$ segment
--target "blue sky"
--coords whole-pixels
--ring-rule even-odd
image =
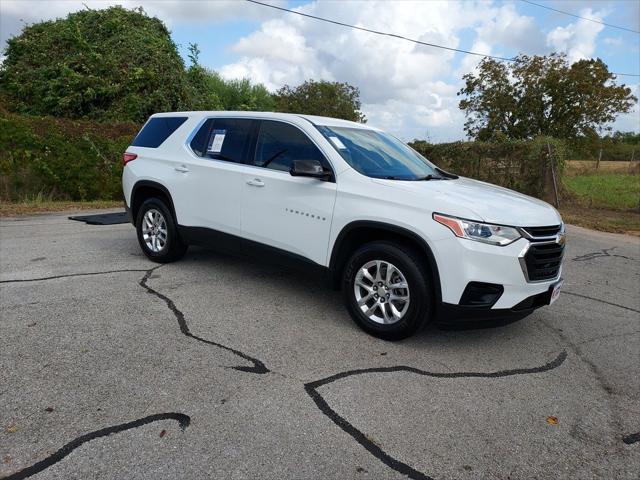
[[[346,81],[360,87],[364,112],[371,123],[391,131],[404,139],[429,138],[436,142],[463,138],[464,117],[457,107],[461,76],[475,67],[480,57],[448,52],[395,39],[335,26],[242,1],[170,0],[84,0],[92,8],[103,8],[109,5],[139,6],[166,22],[185,59],[189,42],[197,43],[201,51],[200,62],[229,78],[248,77],[274,90],[285,84],[296,85],[309,78]],[[612,28],[552,11],[517,0],[384,1],[380,2],[342,0],[297,1],[269,0],[275,4],[307,13],[439,44],[496,55],[510,57],[519,53],[546,54],[552,51],[564,51],[571,60],[600,56],[614,72],[640,74],[640,34]],[[640,31],[640,2],[635,0],[535,0],[550,7]],[[23,24],[59,16],[84,7],[80,1],[68,0],[43,2],[23,0],[1,0],[0,5],[0,41],[18,33]],[[613,128],[640,131],[639,113],[635,112],[619,117]],[[620,77],[619,81],[632,87],[637,97],[640,92],[640,77]]]

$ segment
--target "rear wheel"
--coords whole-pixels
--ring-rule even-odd
[[[155,262],[162,263],[166,263],[174,261],[182,257],[185,253],[187,249],[187,245],[180,239],[175,221],[170,211],[166,205],[161,199],[153,197],[144,201],[137,214],[136,225],[137,234],[139,243],[143,251],[148,258]]]
[[[432,293],[430,276],[425,268],[421,256],[410,247],[389,242],[380,241],[366,244],[357,250],[348,261],[343,278],[343,291],[345,303],[351,316],[360,327],[372,335],[389,340],[395,340],[405,338],[415,333],[429,321],[432,315]]]

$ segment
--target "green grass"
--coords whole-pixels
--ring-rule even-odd
[[[565,186],[582,201],[591,207],[600,208],[606,208],[624,210],[631,210],[640,208],[640,175],[624,174],[601,173],[599,174],[592,174],[569,177],[564,178]]]

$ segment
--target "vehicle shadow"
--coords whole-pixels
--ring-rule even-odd
[[[298,304],[322,305],[322,309],[328,312],[331,320],[348,330],[360,331],[350,317],[343,305],[343,297],[342,292],[333,288],[328,277],[319,270],[300,268],[280,264],[269,259],[257,259],[227,254],[200,247],[191,247],[188,253],[182,261],[199,265],[203,268],[219,269],[232,272],[239,277],[245,277],[252,282],[264,283],[264,287],[286,292],[286,296],[294,298]],[[452,325],[431,323],[411,338],[392,343],[398,344],[418,342],[435,342],[442,343],[446,339],[456,342],[482,339],[490,341],[502,336],[506,330],[518,331],[529,328],[529,317],[521,320],[509,320],[505,321],[487,320],[458,321]],[[368,335],[362,331],[361,335]]]

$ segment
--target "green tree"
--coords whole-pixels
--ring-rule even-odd
[[[275,105],[273,97],[263,84],[253,84],[249,79],[233,80],[225,80],[216,71],[207,71],[207,84],[209,89],[219,97],[224,110],[241,110],[264,111],[272,111]]]
[[[365,123],[366,119],[360,110],[361,104],[359,97],[360,93],[358,88],[347,83],[309,80],[294,88],[287,85],[278,90],[275,96],[276,110],[282,112],[311,114],[338,118]]]
[[[547,56],[533,56],[521,55],[509,63],[486,58],[480,62],[477,74],[471,73],[464,75],[465,86],[457,93],[464,97],[458,105],[466,113],[465,129],[468,135],[479,140],[487,140],[499,134],[518,139],[544,135],[560,138],[574,138],[582,136],[593,136],[620,113],[627,113],[637,101],[627,86],[616,84],[616,77],[600,59],[581,60],[569,65],[565,55],[553,54]]]
[[[80,118],[112,119],[142,121],[154,112],[176,110],[182,107],[186,99],[186,89],[184,64],[166,27],[159,19],[148,17],[142,9],[128,10],[120,6],[99,10],[88,9],[70,14],[66,18],[34,24],[26,27],[21,34],[8,40],[5,52],[6,57],[0,69],[0,93],[8,98],[10,108],[22,113]]]
[[[252,84],[249,79],[235,80],[225,80],[216,72],[202,67],[199,62],[200,50],[196,44],[190,44],[188,56],[191,64],[187,72],[187,78],[189,94],[188,108],[192,110],[242,110],[265,111],[273,110],[274,106],[273,95],[261,84]]]
[[[186,72],[187,90],[187,99],[185,108],[189,110],[221,110],[223,107],[220,98],[215,90],[211,88],[210,73],[205,68],[200,65],[199,60],[200,51],[197,44],[190,43],[188,48],[189,52],[188,57],[191,64]]]

